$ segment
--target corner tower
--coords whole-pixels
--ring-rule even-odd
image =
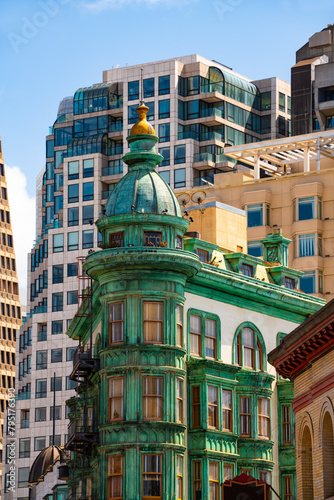
[[[93,357],[94,345],[98,344],[99,366],[96,382],[87,389],[78,389],[79,397],[68,401],[73,419],[87,415],[87,427],[90,414],[93,422],[97,421],[98,445],[89,448],[89,452],[98,484],[99,498],[159,498],[172,499],[177,497],[177,472],[183,465],[186,450],[185,435],[186,428],[183,401],[186,392],[185,377],[185,343],[183,325],[184,288],[187,278],[196,274],[202,266],[195,254],[183,250],[183,236],[190,224],[182,218],[179,204],[172,190],[155,170],[163,158],[154,149],[159,139],[146,119],[147,107],[142,104],[137,108],[139,120],[134,126],[129,137],[130,152],[122,158],[129,167],[129,172],[119,183],[107,202],[105,216],[97,221],[97,226],[102,235],[102,250],[89,254],[83,268],[98,283],[92,302],[99,301],[99,312],[97,316],[94,308],[90,357]],[[82,482],[85,452],[76,459],[76,469],[71,478],[73,490],[80,484],[87,490],[91,487]],[[72,338],[80,338],[81,343],[89,345],[89,329],[79,329],[77,322],[84,320],[77,318],[70,326],[68,333]],[[80,439],[75,432],[70,440],[70,449],[77,451]],[[79,373],[79,363],[73,373],[74,379]],[[87,469],[87,477],[91,477],[91,471]]]

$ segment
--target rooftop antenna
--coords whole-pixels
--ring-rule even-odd
[[[143,95],[143,68],[141,68],[141,96],[140,105],[143,105],[144,104]]]

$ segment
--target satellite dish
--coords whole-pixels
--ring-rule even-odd
[[[184,207],[190,200],[190,195],[186,193],[183,193],[177,197],[180,204]]]
[[[196,191],[191,197],[192,201],[195,203],[199,204],[199,205],[204,201],[206,197],[206,193],[203,191]]]

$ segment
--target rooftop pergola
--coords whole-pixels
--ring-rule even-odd
[[[320,158],[325,157],[334,159],[334,130],[332,131],[326,131],[280,139],[252,143],[224,148],[224,155],[228,156],[253,167],[254,169],[254,179],[260,179],[260,168],[266,171],[273,175],[280,176],[286,171],[286,167],[294,163],[303,161],[304,167],[304,172],[310,172],[310,161],[316,158],[317,164],[317,170],[320,170]]]

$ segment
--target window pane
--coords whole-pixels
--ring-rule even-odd
[[[299,257],[312,256],[316,255],[315,244],[315,234],[305,234],[303,235],[299,235]]]
[[[247,206],[247,223],[248,227],[252,227],[261,226],[263,225],[263,207],[262,203],[257,205],[253,205]]]
[[[124,341],[124,316],[123,318],[124,303],[118,303],[110,305],[110,343],[120,343]]]

